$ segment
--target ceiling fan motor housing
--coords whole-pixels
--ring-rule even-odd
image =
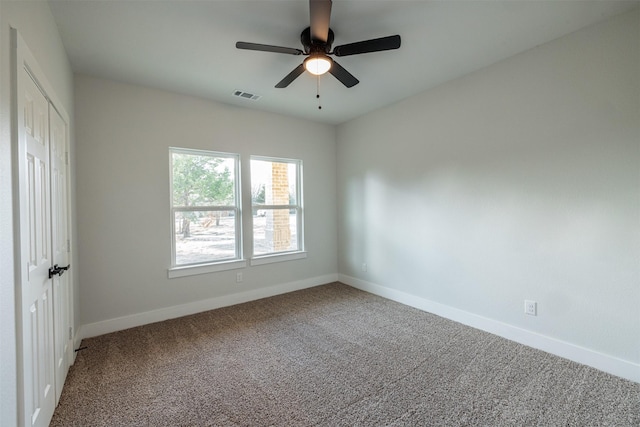
[[[329,28],[327,39],[327,41],[325,42],[321,40],[313,40],[311,36],[311,30],[308,26],[301,34],[301,42],[303,46],[305,54],[320,53],[328,54],[331,50],[331,47],[334,40],[334,35],[333,31]]]

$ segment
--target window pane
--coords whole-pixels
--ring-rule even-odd
[[[253,229],[254,255],[263,255],[271,253],[298,250],[297,221],[296,209],[254,209],[253,224]]]
[[[251,178],[252,204],[282,205],[295,205],[299,203],[296,199],[297,165],[295,162],[282,162],[262,160],[251,160]]]
[[[206,206],[235,206],[235,185],[234,181],[235,173],[235,163],[233,158],[172,152],[173,207]]]
[[[227,211],[211,211],[175,212],[174,218],[175,224],[175,264],[180,265],[216,261],[226,259],[234,259],[236,255],[236,235],[234,210]]]

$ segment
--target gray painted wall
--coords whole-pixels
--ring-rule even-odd
[[[12,205],[14,199],[11,160],[12,152],[10,136],[11,119],[10,108],[10,75],[11,71],[10,54],[10,27],[16,28],[38,60],[49,81],[56,89],[56,94],[68,113],[73,117],[73,76],[54,21],[47,3],[40,1],[0,1],[0,201],[0,280],[0,353],[0,424],[10,426],[17,425],[16,366],[16,326],[15,297]],[[77,279],[75,283],[77,296]]]
[[[338,127],[338,195],[339,273],[403,292],[631,362],[640,363],[640,264],[640,48],[640,11],[634,11],[541,46]],[[523,315],[524,299],[538,301],[538,317]]]
[[[306,279],[337,274],[336,164],[335,127],[253,110],[232,107],[192,97],[83,76],[76,76],[77,195],[81,293],[81,322],[87,324]],[[242,284],[236,284],[236,270],[172,279],[166,277],[170,264],[169,159],[168,150],[170,146],[237,153],[241,155],[242,180],[249,189],[249,155],[256,155],[303,159],[305,222],[307,259],[244,268]],[[245,229],[250,228],[250,193],[246,192],[243,199]],[[245,248],[249,245],[250,234],[245,232]]]

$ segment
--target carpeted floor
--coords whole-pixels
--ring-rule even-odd
[[[355,289],[336,283],[84,340],[87,349],[80,352],[68,378],[51,426],[356,426],[436,426],[440,425],[527,426],[640,426],[640,385]]]

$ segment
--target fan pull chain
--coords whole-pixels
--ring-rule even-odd
[[[317,93],[316,97],[318,100],[318,108],[319,110],[323,108],[322,107],[320,101],[320,75],[317,75]]]

